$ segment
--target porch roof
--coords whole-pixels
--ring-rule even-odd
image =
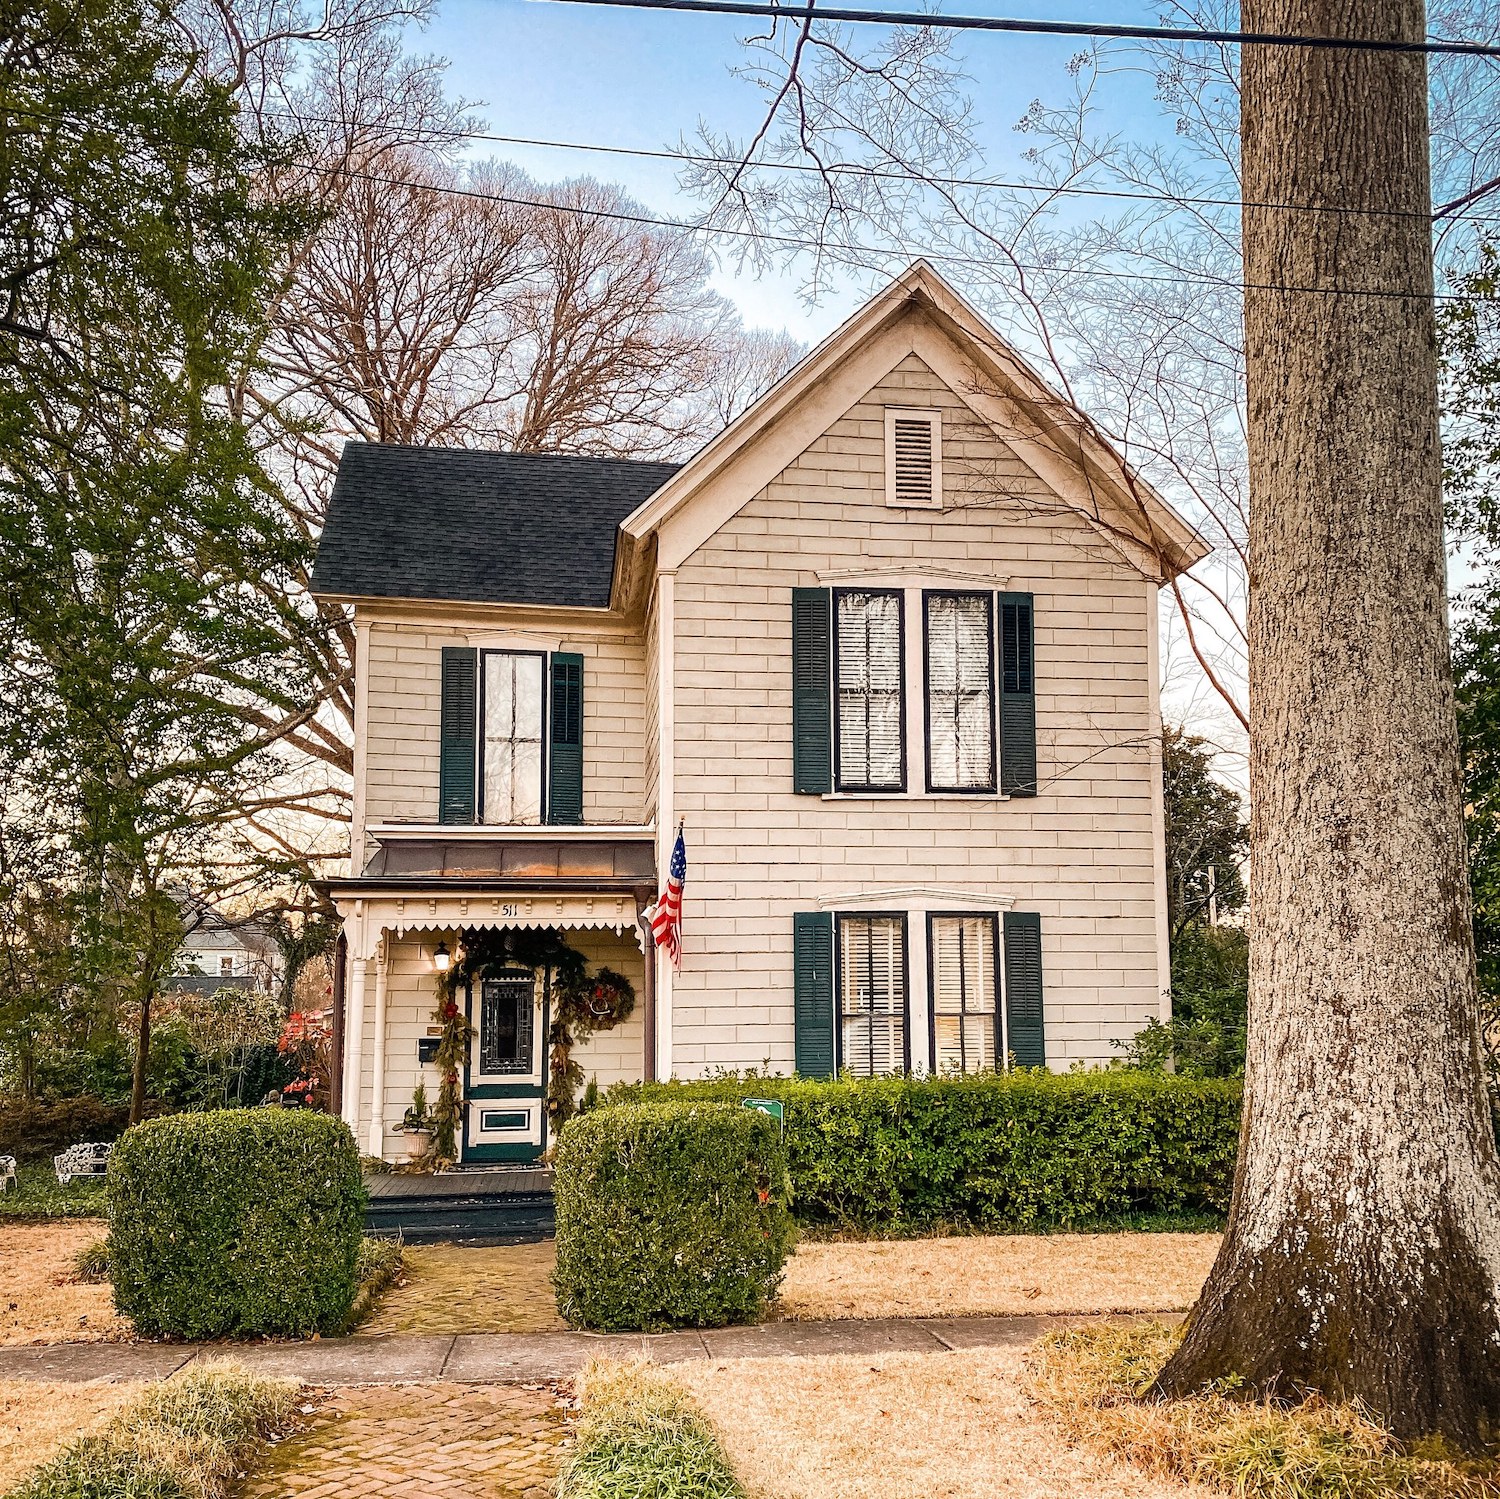
[[[496,837],[464,837],[384,838],[359,876],[328,879],[326,885],[332,894],[360,894],[435,885],[476,890],[562,888],[616,892],[641,890],[654,895],[655,859],[653,843],[639,838],[601,836],[596,838]]]

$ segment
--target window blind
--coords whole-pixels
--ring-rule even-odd
[[[837,776],[839,789],[902,789],[904,785],[903,684],[901,594],[850,591],[837,594],[836,617]]]
[[[990,594],[928,594],[925,599],[929,790],[990,790],[994,788],[994,692],[992,602]]]
[[[860,1076],[875,1076],[905,1071],[907,1010],[904,920],[896,916],[843,916],[839,918],[840,963],[841,1066]]]
[[[994,960],[996,945],[995,919],[990,915],[935,916],[930,919],[929,934],[932,987],[934,1070],[970,1073],[994,1068],[999,1054],[996,1034],[997,990]]]
[[[542,819],[542,748],[544,659],[537,653],[489,652],[484,656],[483,767],[483,822],[507,824],[539,824]]]

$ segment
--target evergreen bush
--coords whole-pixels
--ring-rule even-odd
[[[556,1266],[554,1276],[559,1312],[574,1326],[616,1331],[680,1326],[719,1326],[758,1319],[777,1289],[793,1235],[789,1210],[786,1159],[776,1123],[764,1115],[720,1104],[685,1101],[598,1108],[570,1121],[560,1137],[555,1164]]]
[[[1019,1069],[1004,1074],[821,1081],[758,1077],[621,1086],[610,1091],[610,1102],[740,1102],[749,1097],[779,1100],[784,1105],[788,1162],[797,1217],[803,1223],[888,1235],[948,1228],[1054,1228],[1142,1215],[1223,1212],[1228,1206],[1238,1137],[1241,1084],[1232,1080],[1196,1079],[1118,1069],[1054,1074],[1041,1069]]]
[[[108,1171],[110,1269],[116,1307],[146,1335],[191,1338],[332,1333],[343,1330],[355,1300],[364,1203],[358,1152],[347,1126],[331,1116],[303,1111],[256,1109],[178,1115],[146,1122],[126,1132],[114,1149]]]

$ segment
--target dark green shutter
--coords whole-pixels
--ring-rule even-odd
[[[794,914],[794,1000],[795,1070],[801,1077],[828,1078],[835,1072],[832,915],[826,911]]]
[[[1040,916],[1035,913],[1007,911],[1003,916],[1003,933],[1006,1015],[1008,1048],[1018,1066],[1041,1066],[1045,1064],[1045,1041]]]
[[[475,821],[475,801],[477,734],[477,650],[466,647],[444,647],[442,653],[439,813],[438,822],[471,824]]]
[[[583,823],[583,768],[582,755],[583,683],[583,657],[577,654],[555,653],[551,656],[551,707],[548,823],[576,825]]]
[[[830,673],[831,645],[831,590],[817,588],[792,589],[792,714],[794,793],[818,795],[832,791],[832,715]]]
[[[1034,623],[1033,595],[1004,593],[999,595],[1001,685],[1000,706],[1001,792],[1014,796],[1033,796],[1037,794],[1037,748],[1036,741]]]

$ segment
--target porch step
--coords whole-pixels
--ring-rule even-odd
[[[375,1176],[366,1180],[369,1197],[365,1223],[367,1232],[383,1236],[399,1235],[408,1243],[449,1241],[473,1244],[505,1244],[537,1242],[553,1235],[554,1223],[550,1171],[513,1168],[445,1173],[435,1176],[397,1175]]]

